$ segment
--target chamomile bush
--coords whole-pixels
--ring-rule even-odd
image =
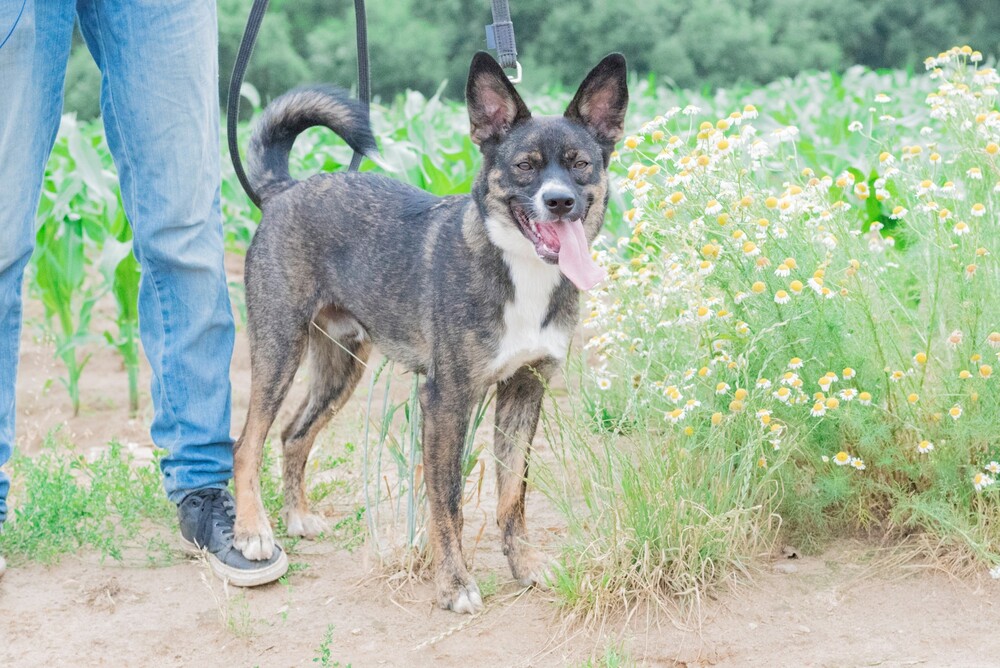
[[[664,484],[644,491],[643,505],[710,508],[687,535],[711,529],[685,567],[689,573],[722,554],[733,562],[769,541],[753,531],[774,531],[768,511],[775,511],[797,546],[810,547],[837,532],[914,530],[943,539],[991,566],[1000,562],[1000,501],[994,480],[1000,469],[1000,390],[994,370],[1000,356],[1000,114],[997,110],[999,76],[969,47],[957,47],[926,61],[932,88],[921,109],[896,110],[893,91],[873,95],[865,112],[834,131],[846,135],[858,154],[840,157],[844,168],[827,173],[813,151],[801,152],[798,127],[779,124],[752,104],[706,119],[696,107],[672,108],[627,137],[617,159],[626,175],[621,186],[631,200],[620,238],[596,253],[612,278],[585,302],[585,348],[593,369],[584,385],[591,426],[618,434],[627,452],[599,460],[573,458],[587,480],[606,480],[611,494],[587,496],[593,503],[578,525],[602,528],[574,547],[567,573],[577,573],[567,592],[580,594],[601,561],[631,565],[619,589],[664,573],[678,560],[680,542],[662,544],[657,565],[643,564],[643,579],[632,577],[649,555],[627,480],[656,468]],[[745,521],[740,547],[714,552],[728,511]]]

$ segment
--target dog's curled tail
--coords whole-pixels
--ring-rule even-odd
[[[296,183],[289,173],[288,159],[291,148],[297,136],[306,129],[315,126],[325,126],[343,138],[352,149],[369,157],[377,156],[377,147],[363,107],[359,102],[348,97],[347,92],[331,86],[311,86],[292,90],[275,99],[266,107],[252,131],[247,158],[249,182],[262,203]]]

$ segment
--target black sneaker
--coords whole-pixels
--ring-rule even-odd
[[[205,554],[214,573],[234,585],[241,587],[250,587],[274,582],[288,571],[288,559],[282,549],[276,545],[275,552],[269,560],[248,560],[233,544],[235,513],[235,503],[227,489],[206,488],[189,493],[177,507],[183,546],[190,552]]]

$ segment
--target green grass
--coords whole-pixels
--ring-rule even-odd
[[[333,660],[333,652],[331,648],[333,641],[333,636],[334,624],[329,624],[326,629],[323,640],[316,650],[313,662],[318,664],[324,668],[337,668],[343,666],[343,668],[351,668],[351,664],[342,664],[338,661]]]
[[[569,526],[552,585],[561,606],[593,620],[628,611],[638,600],[656,601],[669,613],[697,602],[704,591],[735,576],[745,576],[762,555],[770,553],[781,520],[772,510],[778,487],[772,475],[758,466],[757,445],[721,432],[703,443],[687,444],[671,440],[656,431],[637,430],[626,434],[602,430],[583,412],[566,414],[553,403],[543,415],[542,432],[559,460],[554,467],[542,466],[535,482],[566,518]]]
[[[395,570],[411,575],[420,575],[429,564],[430,549],[427,537],[428,507],[423,473],[422,424],[418,391],[423,378],[413,373],[408,379],[409,390],[405,398],[394,399],[391,391],[395,378],[393,362],[383,358],[370,374],[367,403],[363,415],[362,477],[364,482],[364,506],[357,509],[357,518],[364,516],[367,524],[369,545],[386,570]],[[475,442],[475,433],[486,418],[492,395],[482,399],[471,417],[463,449],[462,473],[464,483],[483,471],[478,466],[483,446]],[[475,494],[477,488],[465,484],[465,495]]]
[[[322,437],[317,440],[306,470],[307,497],[312,508],[321,508],[334,501],[354,500],[354,490],[347,477],[354,464],[355,446],[349,442],[345,444],[343,451],[335,454],[329,452],[329,445]],[[281,444],[267,441],[262,455],[261,484],[261,497],[268,515],[274,523],[278,535],[282,536],[282,545],[289,554],[294,554],[301,539],[285,535],[285,527],[281,512],[284,502],[281,461],[278,452]],[[364,524],[365,510],[363,505],[358,504],[331,523],[330,531],[323,535],[322,539],[331,541],[343,549],[353,550],[363,543],[365,534]],[[324,473],[324,481],[315,482],[315,476]],[[343,477],[329,474],[343,472]]]
[[[172,562],[174,554],[159,528],[169,526],[176,513],[163,494],[161,476],[155,464],[136,466],[131,456],[115,442],[93,462],[72,452],[57,434],[48,436],[44,449],[36,457],[16,456],[10,468],[14,485],[12,493],[13,512],[0,535],[0,552],[15,566],[30,561],[53,564],[66,555],[90,549],[115,561],[136,560],[153,565]]]
[[[639,665],[621,645],[608,645],[602,654],[591,658],[582,663],[580,668],[628,668]]]
[[[158,461],[141,464],[120,444],[113,442],[92,461],[74,451],[73,446],[56,431],[48,436],[41,452],[31,457],[16,454],[9,467],[13,483],[11,498],[12,511],[0,536],[0,553],[14,566],[34,561],[49,565],[82,550],[95,552],[103,558],[131,564],[164,565],[174,562],[181,554],[175,549],[176,509],[165,497]],[[265,505],[271,518],[277,522],[283,546],[291,555],[300,540],[285,536],[279,513],[282,503],[279,462],[268,446],[265,453],[261,481]],[[311,496],[316,504],[324,501],[335,491],[350,498],[353,490],[342,480],[330,477],[329,473],[346,469],[352,450],[349,446],[345,455],[320,457],[312,462],[306,478],[321,471],[327,473],[327,483],[311,486]],[[336,521],[326,539],[345,549],[355,549],[364,540],[364,508],[359,505]],[[307,564],[292,562],[290,575],[307,569]]]

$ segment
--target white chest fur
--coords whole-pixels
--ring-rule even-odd
[[[516,238],[504,234],[488,221],[487,228],[493,241],[504,251],[504,258],[510,272],[514,290],[514,299],[506,304],[504,311],[504,331],[496,354],[491,365],[499,380],[509,377],[525,364],[547,357],[563,360],[567,352],[571,332],[553,325],[543,326],[553,292],[562,278],[557,266],[544,263],[538,259],[531,244],[517,230],[513,231],[528,248],[520,248]]]

